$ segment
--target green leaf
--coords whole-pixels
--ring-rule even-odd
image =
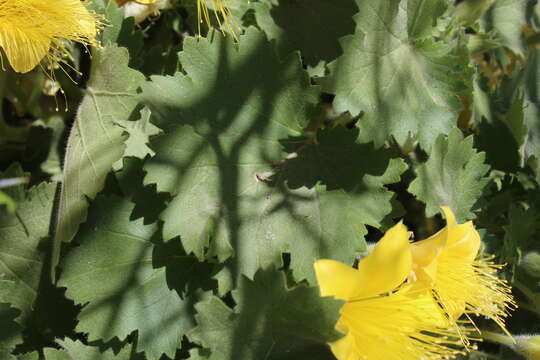
[[[90,209],[87,223],[82,225],[76,239],[82,244],[67,253],[61,265],[63,270],[59,285],[67,288],[66,295],[79,304],[87,304],[82,310],[78,318],[77,331],[88,333],[89,341],[101,340],[107,341],[117,336],[121,341],[134,331],[138,332],[137,351],[144,351],[149,360],[157,359],[164,353],[171,358],[180,345],[181,337],[194,325],[191,313],[191,301],[184,293],[183,298],[168,284],[166,270],[163,266],[171,262],[177,263],[177,275],[187,271],[194,265],[190,261],[185,267],[181,266],[183,259],[178,253],[179,248],[162,251],[150,241],[158,228],[156,224],[144,225],[142,219],[130,221],[134,205],[128,200],[114,196],[97,198]]]
[[[114,122],[130,119],[138,114],[137,107],[139,101],[136,91],[144,80],[144,76],[128,67],[128,54],[126,49],[113,46],[96,50],[92,63],[91,75],[87,85],[86,93],[78,110],[76,119],[69,136],[64,164],[64,179],[60,199],[53,252],[52,267],[53,274],[58,260],[61,243],[71,241],[80,223],[85,220],[88,203],[87,198],[93,199],[103,187],[107,174],[112,170],[112,165],[122,157],[125,150],[123,129]]]
[[[149,185],[145,186],[143,182],[146,174],[143,169],[143,161],[136,158],[123,158],[122,170],[114,173],[121,189],[120,193],[131,198],[135,205],[131,219],[135,219],[144,218],[144,223],[149,224],[158,221],[160,213],[165,209],[167,202],[171,199],[168,193],[157,193],[155,185]]]
[[[19,316],[19,311],[11,307],[7,304],[0,302],[0,324],[3,324],[0,327],[0,358],[3,360],[16,360],[17,358],[11,354],[15,347],[23,341],[21,331],[21,327],[15,322],[15,318]],[[0,281],[0,285],[1,287],[5,281]]]
[[[440,212],[440,206],[449,206],[453,211],[460,222],[471,219],[475,217],[472,208],[482,193],[483,189],[490,180],[485,176],[490,167],[484,163],[485,154],[476,152],[473,146],[473,136],[464,139],[459,129],[453,129],[447,137],[441,134],[437,139],[427,162],[421,165],[416,169],[417,177],[410,185],[408,191],[426,204],[426,216],[432,216]]]
[[[459,2],[451,11],[451,14],[456,23],[464,27],[469,27],[473,25],[485,12],[496,0],[464,0]]]
[[[157,117],[158,125],[163,128],[165,134],[154,138],[151,143],[156,155],[145,164],[147,175],[145,182],[157,184],[158,191],[178,194],[163,214],[165,241],[181,234],[185,249],[202,259],[206,247],[211,245],[210,256],[218,255],[221,261],[231,255],[231,244],[235,242],[236,233],[241,230],[243,236],[253,237],[248,233],[254,229],[239,229],[233,222],[239,219],[238,196],[242,193],[244,201],[264,201],[263,197],[268,188],[266,184],[257,181],[256,174],[270,170],[273,163],[277,163],[284,156],[278,139],[300,134],[301,124],[308,123],[308,110],[317,98],[317,91],[310,86],[306,73],[302,69],[297,56],[290,57],[284,62],[280,62],[261,33],[251,29],[239,39],[239,49],[230,37],[224,38],[215,33],[213,42],[207,39],[186,39],[184,51],[180,54],[182,65],[189,75],[177,74],[173,77],[155,77],[143,87],[143,97]],[[250,217],[250,223],[255,225],[258,219]],[[275,262],[282,256],[274,252]],[[207,243],[212,235],[212,244]],[[250,269],[252,276],[256,269]]]
[[[218,298],[213,296],[196,304],[197,313],[196,317],[198,325],[189,335],[190,339],[211,350],[210,360],[231,359],[253,360],[264,359],[292,359],[309,358],[326,359],[325,343],[339,339],[340,335],[334,328],[342,302],[328,298],[321,298],[317,287],[298,286],[292,289],[286,289],[284,275],[271,269],[256,273],[253,282],[243,277],[238,290],[233,294],[238,305],[233,311]],[[312,348],[318,349],[313,353]],[[313,357],[304,357],[309,354]]]
[[[140,111],[140,119],[135,121],[119,120],[115,122],[127,132],[129,136],[125,143],[126,147],[124,152],[123,157],[133,157],[143,159],[148,155],[153,156],[154,152],[147,145],[150,137],[159,134],[160,130],[150,122],[151,111],[145,107]]]
[[[533,10],[536,0],[496,0],[487,10],[481,19],[481,26],[485,32],[495,31],[502,44],[509,48],[517,54],[524,55],[526,48],[525,36],[522,29],[522,25],[530,25],[533,19]]]
[[[231,40],[217,36],[212,44],[206,39],[187,41],[180,60],[188,75],[178,74],[174,77],[155,77],[143,89],[143,95],[164,132],[150,141],[156,155],[145,163],[146,183],[156,183],[158,191],[175,195],[161,216],[164,223],[163,237],[167,240],[180,235],[185,249],[200,259],[217,257],[220,262],[234,254],[234,279],[241,273],[251,279],[259,268],[282,265],[282,253],[291,253],[291,265],[296,279],[314,281],[313,261],[324,256],[350,262],[354,260],[354,251],[364,247],[365,224],[377,226],[391,210],[391,193],[384,189],[384,184],[398,181],[405,164],[399,161],[389,161],[389,152],[375,152],[370,145],[358,146],[352,144],[343,150],[347,167],[326,184],[315,185],[321,173],[314,170],[323,163],[329,167],[334,160],[326,151],[334,151],[328,141],[320,152],[324,158],[318,159],[317,148],[307,147],[308,158],[306,166],[315,171],[309,181],[302,179],[304,169],[292,169],[304,165],[295,161],[287,171],[290,176],[277,174],[274,181],[267,176],[275,173],[274,165],[282,161],[287,155],[279,141],[297,133],[300,124],[306,121],[314,94],[296,57],[280,63],[260,33],[250,30],[240,40],[239,51]],[[336,141],[354,142],[356,134],[346,136],[336,131]],[[346,190],[336,188],[336,181],[345,182]],[[228,68],[232,75],[221,78]],[[365,153],[374,158],[366,161]]]
[[[501,263],[509,263],[513,270],[520,263],[521,257],[521,250],[527,249],[531,239],[535,233],[538,227],[539,216],[535,208],[531,207],[527,209],[523,209],[521,206],[511,205],[508,216],[508,225],[504,226],[504,238],[503,247],[501,251],[500,258]]]
[[[517,96],[514,100],[510,108],[505,114],[500,114],[494,109],[489,109],[489,118],[484,116],[479,126],[479,133],[476,139],[478,148],[486,153],[486,161],[494,169],[509,172],[516,172],[522,163],[523,153],[523,145],[527,136],[527,128],[524,122],[523,107],[523,96]],[[475,87],[475,91],[478,91],[478,87]],[[500,100],[499,96],[494,98]]]
[[[47,184],[43,183],[25,191],[25,185],[21,185],[7,189],[18,205],[16,211],[12,213],[0,210],[0,278],[3,282],[0,288],[0,301],[9,303],[14,307],[21,311],[21,316],[16,320],[22,325],[33,308],[34,301],[37,297],[45,254],[41,248],[42,242],[48,238],[51,224],[53,207],[57,184],[53,183]],[[12,166],[2,176],[10,177],[23,175],[22,170],[17,166]]]
[[[26,353],[22,355],[18,355],[17,358],[17,360],[41,360],[40,357],[39,353],[37,351],[33,351],[35,352]]]
[[[537,182],[540,183],[540,49],[530,49],[528,56],[524,74],[525,84],[525,92],[524,115],[525,121],[528,131],[524,149],[525,159],[535,172]]]
[[[329,65],[330,73],[322,82],[326,91],[336,94],[334,105],[337,111],[349,111],[353,116],[365,112],[356,125],[360,128],[360,139],[365,142],[373,141],[377,145],[382,145],[391,135],[402,145],[411,134],[416,135],[424,149],[429,149],[439,133],[448,133],[454,125],[461,106],[456,93],[463,88],[458,71],[467,68],[463,65],[459,67],[460,62],[469,61],[452,55],[454,50],[447,42],[435,42],[430,37],[435,21],[445,8],[445,1],[400,0],[390,0],[381,2],[365,1],[359,2],[359,14],[355,16],[357,30],[355,34],[342,39],[343,55]]]
[[[64,134],[66,127],[64,120],[61,115],[55,114],[48,119],[47,124],[47,129],[50,129],[52,134],[48,151],[47,158],[41,163],[40,168],[45,172],[51,175],[51,179],[54,181],[61,182],[63,174],[61,165],[65,142]]]
[[[123,348],[116,354],[110,349],[106,351],[102,352],[98,347],[86,345],[78,341],[74,341],[68,338],[61,340],[57,340],[58,344],[61,346],[63,350],[48,348],[44,349],[45,360],[125,360],[132,360],[131,351],[131,346],[126,346]]]
[[[135,29],[135,21],[133,17],[129,17],[125,18],[124,9],[118,6],[116,1],[93,0],[93,7],[97,13],[104,15],[108,22],[108,26],[99,34],[99,38],[102,44],[107,47],[116,45],[120,47],[124,47],[128,48],[132,61],[136,60],[136,56],[143,46],[143,36],[142,32]]]
[[[189,351],[189,355],[190,355],[188,359],[191,360],[206,360],[210,357],[209,352],[207,349],[205,349],[196,348]]]
[[[338,57],[342,53],[338,38],[354,32],[355,26],[352,16],[358,9],[354,0],[343,0],[339,1],[325,0],[305,0],[293,1],[281,0],[277,6],[264,2],[254,4],[256,19],[258,24],[267,35],[270,40],[275,40],[281,54],[287,54],[295,50],[300,50],[304,62],[311,67],[315,67],[321,62],[328,62]]]

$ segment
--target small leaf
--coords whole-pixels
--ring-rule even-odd
[[[482,193],[483,189],[490,180],[485,176],[490,167],[484,163],[485,153],[478,153],[473,147],[473,136],[464,139],[459,129],[453,129],[447,137],[441,134],[437,139],[427,162],[416,169],[417,177],[410,185],[408,191],[426,204],[426,216],[432,216],[440,212],[440,206],[449,206],[455,213],[459,222],[475,218],[472,208]]]
[[[115,122],[127,132],[129,136],[125,143],[126,147],[124,152],[123,157],[133,157],[143,159],[148,155],[153,156],[154,152],[147,145],[150,137],[159,134],[160,130],[150,122],[151,111],[145,107],[140,111],[140,119],[134,121],[118,120]],[[114,166],[117,168],[121,167],[121,163],[119,166]]]
[[[108,26],[99,34],[99,38],[102,44],[107,47],[116,46],[128,48],[132,61],[137,61],[136,55],[140,51],[144,44],[143,41],[144,40],[142,32],[135,29],[135,21],[133,17],[125,17],[124,8],[118,6],[117,1],[93,0],[92,4],[95,11],[105,16],[108,22]]]

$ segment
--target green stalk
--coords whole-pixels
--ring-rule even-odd
[[[481,337],[486,340],[496,343],[501,344],[506,346],[510,346],[514,345],[515,341],[510,337],[506,335],[489,331],[483,330],[481,332]]]

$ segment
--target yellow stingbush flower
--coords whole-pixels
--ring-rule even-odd
[[[331,349],[338,360],[419,360],[449,359],[461,351],[451,346],[461,344],[456,331],[439,326],[444,321],[444,315],[429,291],[418,289],[404,282],[409,276],[412,269],[412,257],[407,229],[401,222],[386,233],[369,255],[360,261],[357,270],[337,261],[324,259],[316,261],[314,266],[321,296],[331,296],[347,301],[340,311],[341,315],[335,328],[346,334],[343,338],[331,344]]]
[[[515,303],[511,294],[511,289],[507,283],[497,277],[497,272],[502,266],[493,263],[487,259],[477,258],[481,243],[480,236],[470,221],[463,224],[457,224],[453,213],[449,207],[442,207],[448,225],[439,232],[427,239],[413,243],[411,247],[413,258],[413,267],[416,280],[431,288],[438,302],[448,315],[451,321],[457,321],[464,313],[468,318],[471,314],[485,316],[492,319],[508,334],[505,327],[505,319],[511,309],[515,307]]]
[[[71,56],[66,48],[65,40],[71,40],[87,45],[95,46],[99,44],[96,39],[97,32],[103,27],[101,17],[85,8],[86,3],[79,0],[0,0],[0,45],[13,69],[17,72],[22,73],[28,72],[38,65],[42,59],[46,58],[51,66],[55,66],[61,63],[65,63]]]

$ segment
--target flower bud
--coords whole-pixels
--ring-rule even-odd
[[[540,254],[535,251],[531,251],[533,252],[528,252],[522,259],[520,265],[525,272],[529,275],[538,278],[540,278]]]

